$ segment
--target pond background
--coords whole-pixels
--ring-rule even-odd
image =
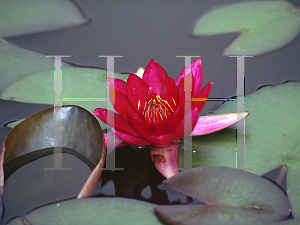
[[[236,58],[226,57],[221,57],[222,50],[236,38],[239,34],[199,37],[190,36],[195,21],[206,12],[222,5],[244,1],[219,1],[215,0],[199,1],[192,0],[180,1],[117,1],[77,0],[76,2],[86,16],[90,18],[90,22],[81,26],[67,29],[8,38],[6,40],[11,43],[21,47],[40,52],[46,55],[70,55],[70,58],[63,58],[63,62],[69,62],[77,65],[106,68],[106,59],[97,57],[101,55],[122,55],[123,58],[115,58],[115,73],[135,73],[140,66],[145,67],[152,58],[165,69],[169,76],[176,78],[184,66],[184,58],[176,58],[176,56],[185,56],[197,55],[201,56],[203,68],[203,85],[210,81],[214,82],[209,98],[228,98],[236,95]],[[45,165],[54,160],[50,156],[43,158],[23,167],[11,176],[4,193],[5,215],[7,219],[43,204],[49,203],[76,196],[90,172],[86,165],[73,156],[66,155],[64,159],[68,167],[75,168],[69,175],[64,174],[38,190],[34,190],[34,180],[38,180],[39,176],[46,180],[44,172]],[[160,184],[164,178],[156,170],[151,161],[148,148],[140,149],[126,147],[116,150],[116,167],[125,169],[118,171],[104,171],[101,183],[95,192],[97,196],[112,195],[128,197],[146,200],[157,203],[166,203],[187,202],[186,197],[174,194],[170,191],[165,192]],[[282,48],[273,52],[251,58],[245,58],[245,94],[250,94],[260,87],[266,85],[278,85],[287,81],[300,81],[300,35],[293,42]],[[42,105],[0,100],[0,138],[1,144],[11,129],[5,126],[8,122],[24,118],[36,112],[46,108],[53,107],[53,105]],[[200,115],[205,115],[219,107],[223,101],[208,101]],[[25,187],[31,188],[31,193],[26,192],[27,196],[20,189],[19,181]],[[270,176],[275,179],[279,171],[274,171]],[[60,190],[60,194],[53,194],[54,187]],[[290,1],[299,5],[299,1]]]

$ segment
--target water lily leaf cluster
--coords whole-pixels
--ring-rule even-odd
[[[5,223],[15,217],[9,224],[81,224],[118,223],[135,224],[196,223],[201,222],[209,224],[247,224],[250,219],[252,224],[265,224],[287,218],[291,208],[289,201],[282,191],[275,185],[263,178],[237,169],[221,167],[204,167],[186,171],[174,176],[178,172],[178,156],[181,139],[189,135],[195,136],[212,133],[231,125],[245,117],[248,113],[227,113],[236,111],[232,104],[226,104],[214,115],[197,118],[205,102],[193,102],[188,115],[183,115],[184,103],[184,79],[189,78],[192,82],[191,97],[206,99],[212,86],[212,81],[202,88],[202,71],[201,60],[197,60],[180,73],[176,81],[172,80],[161,67],[152,60],[142,75],[123,75],[115,74],[117,79],[112,86],[112,79],[108,79],[109,88],[129,97],[127,105],[132,106],[137,115],[121,112],[127,108],[121,107],[114,116],[118,123],[113,130],[125,142],[135,145],[151,145],[151,158],[157,169],[167,177],[173,177],[164,182],[165,186],[205,203],[175,206],[160,206],[132,199],[112,198],[97,198],[79,199],[59,202],[74,197],[88,197],[99,180],[104,166],[105,152],[104,136],[97,120],[91,113],[96,108],[106,108],[106,98],[114,102],[124,98],[114,98],[115,92],[106,97],[107,82],[105,70],[91,68],[80,68],[63,63],[63,105],[74,104],[79,106],[63,106],[59,109],[61,113],[62,145],[58,146],[54,143],[54,124],[56,120],[53,108],[41,111],[30,116],[19,124],[9,133],[4,142],[0,162],[5,167],[0,169],[1,188],[5,183],[3,199],[5,210],[1,223]],[[260,175],[283,164],[287,165],[288,195],[291,202],[294,217],[299,217],[300,210],[297,204],[300,200],[299,187],[299,125],[296,119],[299,106],[294,104],[299,92],[299,84],[290,84],[276,87],[276,92],[258,91],[255,101],[249,98],[249,110],[254,119],[249,121],[250,126],[246,136],[250,154],[246,153],[245,167],[255,168],[254,173]],[[284,1],[272,2],[260,1],[249,5],[244,9],[242,3],[218,9],[218,15],[213,16],[215,21],[221,18],[222,22],[229,22],[224,30],[214,30],[219,33],[242,32],[233,47],[228,48],[224,54],[261,54],[282,47],[299,33],[299,9]],[[1,38],[0,51],[0,71],[2,75],[0,87],[0,98],[15,101],[49,104],[54,104],[53,58],[47,58],[43,55],[11,45]],[[46,31],[84,24],[88,21],[72,1],[51,1],[41,0],[17,1],[2,0],[0,17],[4,22],[0,29],[0,36],[7,37]],[[193,138],[193,166],[213,165],[235,167],[235,150],[230,150],[235,142],[231,136],[232,128],[204,137]],[[45,172],[46,158],[53,157],[54,148],[61,147],[65,167],[70,162],[77,163],[71,173]],[[233,24],[241,14],[248,18],[250,10],[257,12],[257,17],[251,22],[243,21],[242,25]],[[183,123],[187,117],[192,117],[192,131],[188,134],[183,133]],[[53,197],[51,203],[56,200],[57,203],[32,210],[44,204],[43,197],[48,194]],[[28,167],[43,168],[43,176],[26,173]],[[203,29],[204,16],[196,25],[194,35],[200,34]],[[62,184],[65,190],[68,182],[74,188],[65,195],[59,191]],[[106,123],[108,111],[99,111],[97,115]],[[79,191],[92,168],[94,169],[78,195]],[[222,17],[229,9],[232,17]],[[75,160],[66,158],[70,154],[77,157]],[[21,174],[21,178],[14,179],[16,174]],[[275,112],[270,116],[270,106]],[[213,20],[207,17],[207,25]],[[284,35],[276,35],[279,31]],[[101,122],[102,128],[107,127]],[[232,14],[232,10],[238,14]]]
[[[27,87],[31,87],[33,83],[38,86],[36,90],[42,90],[44,86],[51,84],[51,78],[53,81],[53,58],[47,58],[42,54],[16,47],[8,43],[3,37],[8,37],[48,31],[77,26],[88,22],[90,20],[83,15],[81,10],[74,2],[66,0],[60,1],[35,0],[23,1],[16,0],[16,1],[3,0],[1,2],[0,17],[3,22],[0,29],[0,39],[2,43],[0,45],[0,57],[1,61],[0,70],[1,75],[0,92],[1,93],[9,86],[21,79],[25,77],[36,73],[40,71],[45,71],[49,70],[52,78],[47,77],[39,83],[37,83],[33,80],[28,80]],[[74,102],[70,103],[66,102],[63,104],[76,104],[91,110],[97,107],[89,101],[83,102]],[[48,97],[44,92],[41,96],[44,100],[37,103],[46,104],[53,104],[52,98],[48,99],[42,97]],[[70,64],[62,63],[63,68],[70,67],[72,66]],[[35,98],[39,95],[35,94],[28,97],[30,99]],[[14,95],[8,98],[8,100],[15,100]],[[104,98],[107,96],[95,96],[98,98]],[[100,122],[104,129],[106,127],[104,123]],[[29,102],[31,101],[25,98],[24,102]],[[83,88],[79,90],[88,90],[88,88]],[[18,86],[18,90],[22,90],[22,88]],[[67,96],[70,98],[74,98],[74,96]],[[50,92],[53,97],[53,90]],[[79,98],[83,95],[79,93]],[[4,99],[1,95],[0,98]]]
[[[193,35],[199,36],[208,35],[215,35],[233,33],[240,33],[237,39],[223,51],[223,56],[234,55],[257,55],[264,54],[277,49],[281,48],[292,41],[299,34],[300,28],[300,9],[287,1],[248,1],[250,2],[245,2],[227,5],[215,9],[203,15],[196,23],[193,30]]]
[[[283,165],[287,165],[287,193],[292,205],[293,214],[296,218],[300,216],[300,210],[299,206],[300,198],[300,191],[299,186],[300,176],[300,131],[299,114],[300,106],[298,97],[300,93],[300,84],[295,82],[292,82],[273,87],[265,87],[245,97],[245,110],[251,111],[245,122],[245,145],[244,168],[248,171],[258,175],[262,175]],[[193,139],[193,167],[206,166],[219,166],[236,167],[236,125],[219,132],[209,135],[198,137]],[[237,107],[235,102],[226,102],[221,108],[214,112],[218,114],[233,110]],[[183,152],[180,153],[181,164],[183,161]]]
[[[208,215],[209,221],[213,220],[217,224],[227,224],[247,224],[250,218],[255,224],[264,224],[267,222],[274,222],[288,217],[291,208],[289,202],[283,192],[275,185],[265,179],[243,171],[229,168],[212,167],[210,168],[197,168],[197,170],[204,174],[195,174],[193,170],[186,171],[179,174],[180,177],[174,176],[165,182],[166,186],[187,195],[207,204],[205,205],[200,205],[160,206],[154,206],[157,214],[165,221],[172,224],[179,221],[188,221],[192,223],[194,219],[206,221],[207,207],[211,211]],[[44,124],[50,123],[46,116],[53,115],[53,111],[45,110],[33,115],[15,127],[11,134],[18,133],[18,127],[22,128],[22,124],[26,125],[26,120],[31,121],[31,123],[27,123],[27,127],[32,129],[43,128],[43,126],[38,125],[39,117],[45,115]],[[82,110],[82,114],[88,116],[78,117],[78,121],[91,117],[90,120],[97,120],[86,111],[76,106],[65,106],[61,109],[68,111],[71,109]],[[30,221],[39,216],[40,209],[43,214],[46,208],[43,207],[33,212],[34,218],[30,214],[24,218]],[[279,87],[287,86],[291,92],[296,93],[298,83],[289,83]],[[70,121],[74,121],[74,114],[80,116],[80,113],[68,113],[64,118],[69,118]],[[273,94],[268,94],[261,97],[266,101],[268,97],[273,96]],[[282,95],[287,90],[274,90]],[[227,219],[228,215],[236,215],[235,219]],[[201,218],[195,217],[195,212],[197,212],[197,216],[201,215]],[[51,205],[57,211],[57,205]],[[258,93],[264,90],[269,88],[265,88],[258,91]],[[23,128],[23,134],[27,130]],[[20,218],[14,221],[20,222]],[[36,123],[32,118],[36,118]],[[78,133],[82,133],[79,128]],[[153,215],[153,210],[149,215]],[[157,220],[155,216],[152,218]],[[101,130],[98,124],[98,129]],[[131,207],[134,207],[134,202]],[[176,179],[174,183],[173,178]],[[124,211],[118,213],[122,214]],[[58,203],[59,205],[64,203]]]

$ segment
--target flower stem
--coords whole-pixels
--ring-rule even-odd
[[[179,151],[181,144],[181,142],[173,142],[167,146],[163,147],[161,147],[151,146],[151,149],[150,153],[152,160],[155,166],[160,173],[167,178],[169,178],[179,173],[179,169],[178,171],[179,165]]]
[[[93,191],[99,182],[101,178],[102,172],[104,167],[105,159],[105,152],[106,148],[104,136],[103,137],[103,144],[102,155],[100,160],[96,167],[94,169],[84,185],[81,190],[77,197],[77,199],[86,198],[90,196],[93,192]]]

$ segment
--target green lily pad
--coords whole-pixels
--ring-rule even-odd
[[[4,159],[5,164],[18,157],[42,149],[56,147],[63,147],[72,149],[90,161],[95,166],[98,162],[100,160],[104,143],[103,140],[103,133],[95,117],[83,108],[76,106],[64,106],[60,109],[61,115],[62,127],[62,146],[58,146],[54,142],[54,132],[55,128],[54,125],[55,119],[54,108],[43,110],[28,117],[14,128],[7,136],[3,145]],[[26,159],[21,161],[22,165],[28,163]],[[32,154],[32,159],[36,159],[36,154]],[[57,109],[56,115],[59,111]],[[50,155],[51,150],[50,148],[49,153]],[[31,157],[27,157],[29,160]]]
[[[96,108],[106,108],[106,88],[107,84],[106,75],[107,74],[106,70],[91,68],[79,68],[72,67],[70,68],[62,68],[62,105],[68,105],[68,104],[81,106],[91,112]],[[54,88],[54,69],[51,70],[39,72],[26,77],[14,83],[5,89],[5,90],[0,96],[3,99],[14,99],[15,101],[35,103],[46,104],[54,104],[55,97]],[[128,76],[123,74],[115,74],[115,77],[126,81]],[[102,128],[106,128],[106,124],[99,120]]]
[[[66,28],[75,26],[83,24],[89,21],[88,19],[83,16],[80,10],[72,1],[64,0],[25,0],[27,1],[19,0],[1,0],[0,16],[1,24],[0,33],[0,37],[5,37],[21,35],[52,30]]]
[[[300,225],[300,219],[292,219],[294,220],[289,220],[276,223],[273,225]]]
[[[25,120],[26,119],[22,119],[20,120],[19,120],[7,123],[5,126],[11,128],[13,128],[21,122]]]
[[[291,203],[294,217],[300,217],[300,123],[299,116],[300,106],[299,102],[300,90],[300,83],[291,82],[285,84],[273,87],[265,87],[245,97],[245,110],[250,112],[249,116],[245,119],[245,145],[244,168],[253,173],[258,175],[262,175],[285,164],[287,165],[287,193]],[[193,167],[212,166],[221,166],[236,167],[236,126],[234,125],[219,132],[204,136],[193,138],[193,146],[192,163]],[[236,111],[236,102],[226,102],[214,113],[218,114],[228,112]],[[180,158],[181,166],[183,166],[183,151],[180,151]]]
[[[10,225],[24,224],[23,221],[30,222],[30,224],[42,224],[46,225],[55,224],[59,225],[72,224],[130,224],[134,225],[135,224],[139,225],[143,224],[147,225],[152,224],[164,224],[155,214],[153,208],[156,205],[131,199],[119,198],[108,198],[104,197],[102,198],[94,198],[70,200],[43,207],[35,210],[26,216],[17,218],[8,223]]]
[[[196,168],[184,171],[164,181],[163,184],[169,188],[197,199],[198,200],[205,203],[205,205],[198,204],[190,205],[174,205],[158,206],[154,209],[161,219],[169,224],[212,224],[216,225],[220,224],[224,225],[262,224],[268,224],[286,218],[290,211],[290,205],[287,198],[280,188],[268,180],[256,175],[237,169],[225,167],[204,167],[200,168]]]
[[[44,55],[36,52],[25,49],[19,48],[15,46],[8,44],[0,44],[0,72],[1,76],[0,89],[0,94],[10,85],[20,79],[27,76],[39,71],[48,70],[53,70],[54,66],[54,58],[48,58]],[[71,66],[69,64],[63,63],[62,68]]]
[[[232,33],[241,33],[239,37],[228,47],[224,50],[223,55],[260,55],[280,48],[291,42],[299,33],[300,29],[300,9],[285,1],[253,1],[249,2],[243,2],[224,6],[211,11],[201,17],[196,23],[193,31],[193,35],[212,35]]]

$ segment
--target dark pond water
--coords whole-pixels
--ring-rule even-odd
[[[65,61],[79,65],[106,68],[106,60],[97,57],[100,55],[123,55],[123,58],[116,59],[115,72],[135,72],[139,66],[145,67],[151,58],[164,67],[169,75],[175,79],[184,66],[184,59],[175,57],[182,55],[200,55],[202,60],[204,75],[204,84],[210,81],[214,82],[210,98],[224,98],[236,95],[236,58],[220,57],[222,50],[236,38],[237,34],[203,37],[190,37],[193,23],[203,14],[211,9],[227,3],[242,2],[240,1],[195,0],[177,1],[116,1],[76,0],[86,16],[91,17],[91,22],[82,26],[73,28],[56,31],[9,38],[6,40],[21,47],[39,51],[48,55],[72,55]],[[88,167],[74,156],[64,155],[64,162],[73,170],[59,174],[45,174],[45,165],[53,163],[53,157],[49,156],[35,161],[21,168],[8,179],[4,192],[4,202],[5,208],[4,221],[41,205],[64,199],[75,197],[91,171]],[[98,196],[108,195],[141,199],[159,204],[192,202],[193,200],[185,196],[176,194],[161,185],[164,178],[154,167],[149,154],[149,147],[141,150],[128,147],[124,147],[116,150],[116,166],[125,170],[103,171],[102,179],[94,194]],[[300,81],[300,37],[298,36],[294,41],[285,47],[269,54],[245,59],[245,94],[253,93],[258,87],[265,85],[277,85],[290,80]],[[49,105],[27,104],[0,100],[0,138],[1,144],[10,129],[3,126],[8,122],[24,118],[38,111],[53,106]],[[211,101],[207,103],[200,115],[205,115],[219,107],[221,102]],[[278,170],[266,175],[274,180],[278,174]]]

